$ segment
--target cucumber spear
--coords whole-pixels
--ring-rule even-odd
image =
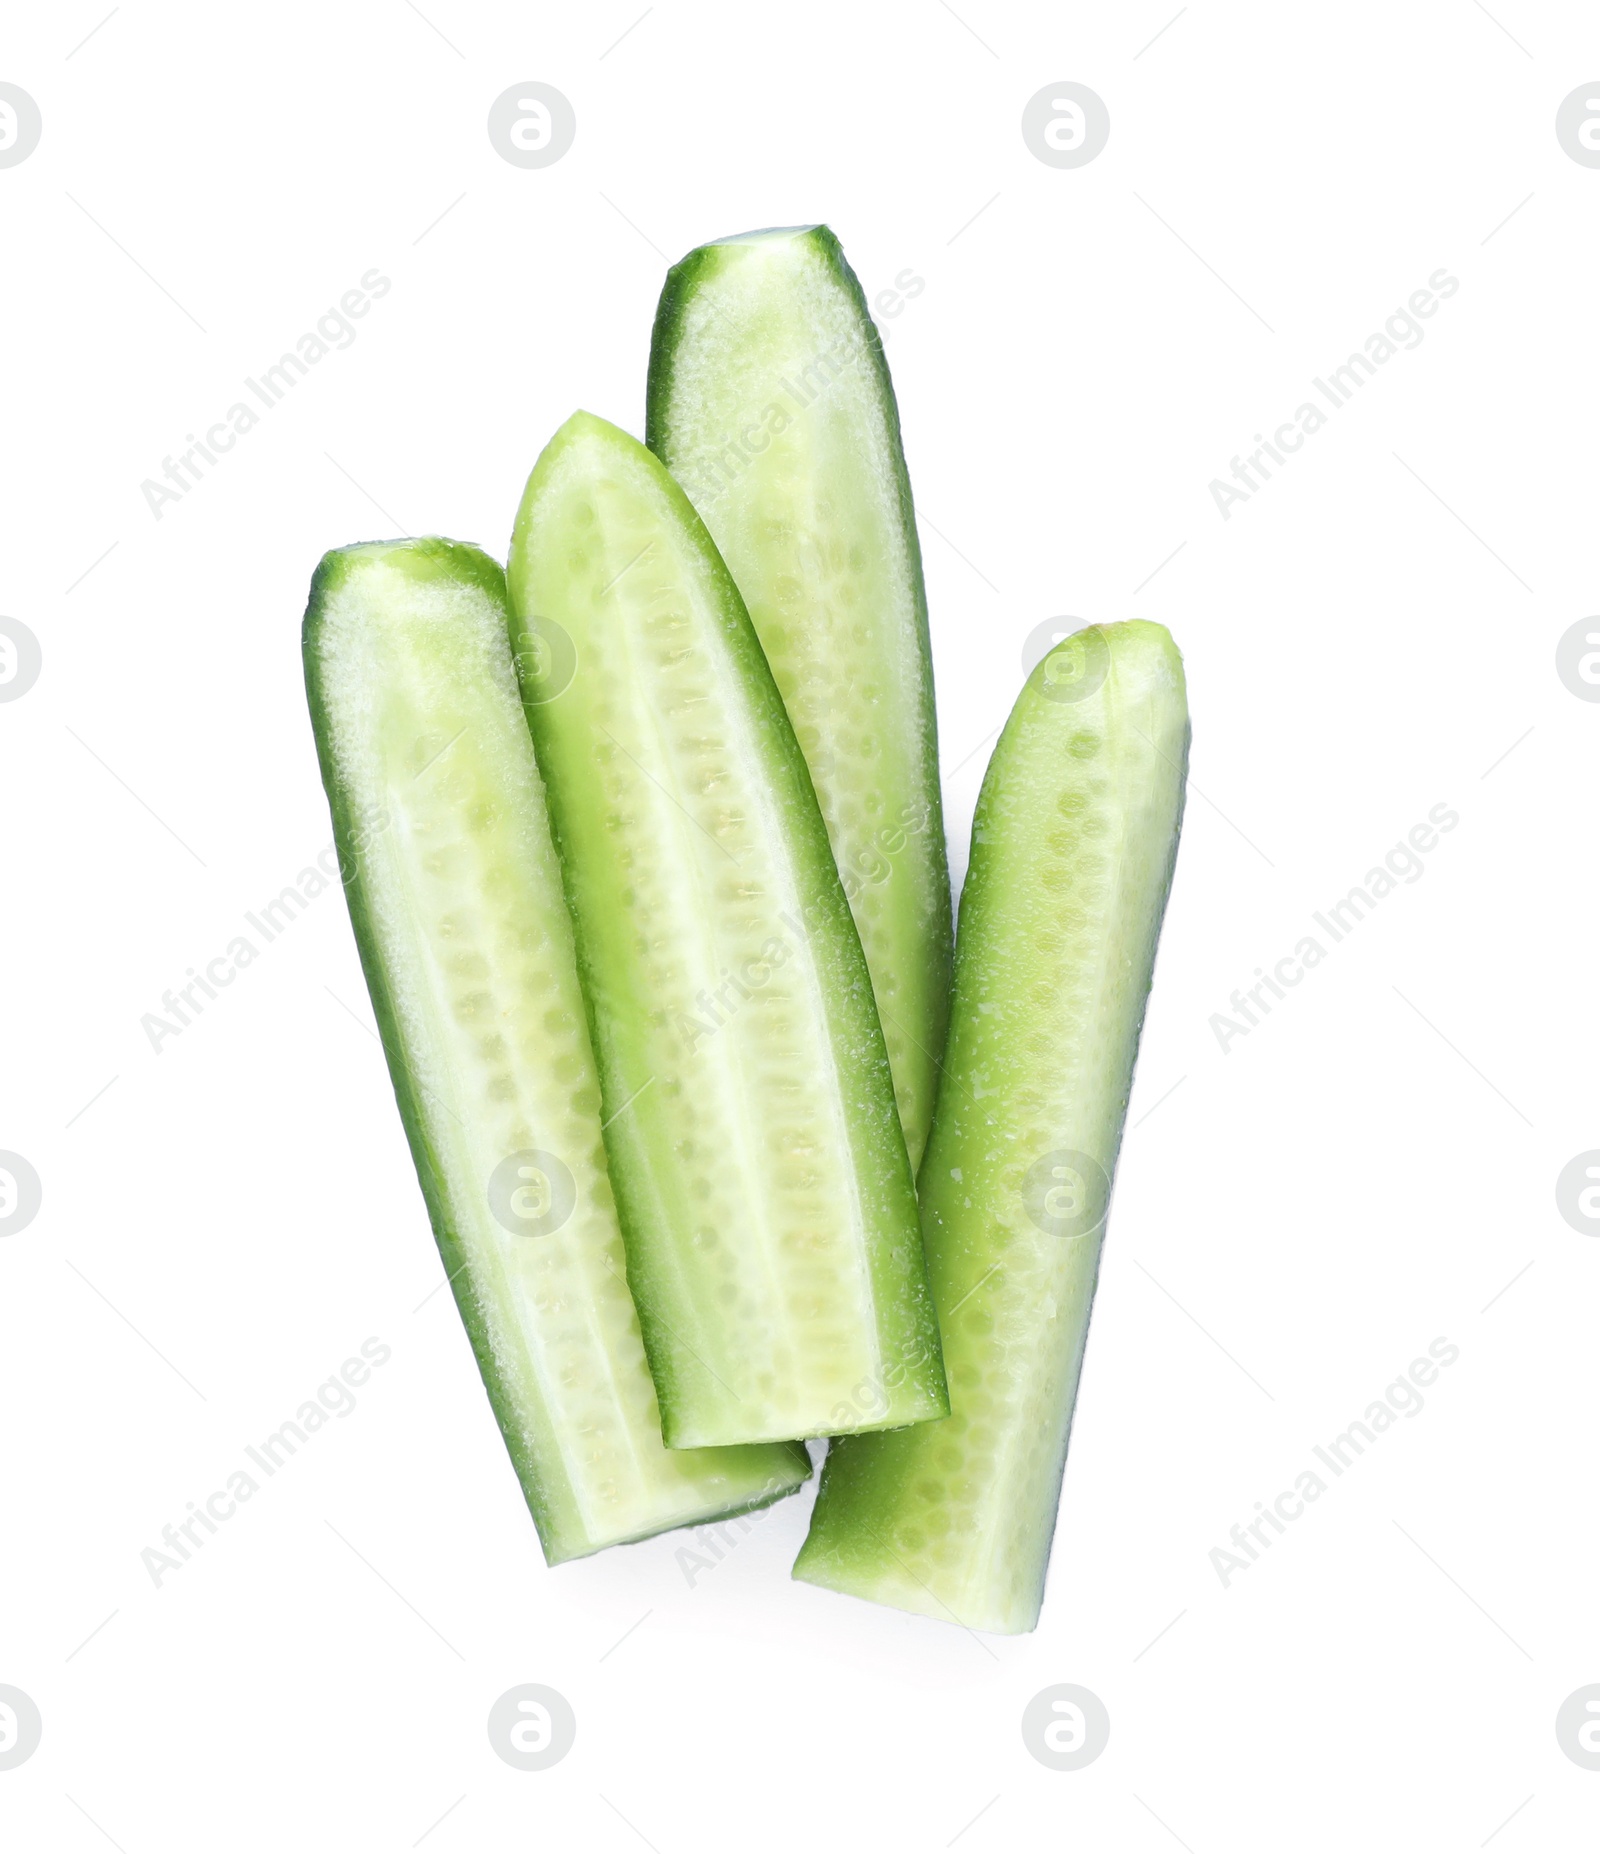
[[[303,634],[309,702],[355,934],[400,1109],[439,1248],[491,1402],[550,1564],[674,1527],[739,1513],[790,1492],[810,1474],[803,1450],[781,1446],[683,1452],[667,1450],[635,1314],[601,1141],[599,1085],[577,980],[572,935],[507,639],[504,573],[478,549],[435,538],[353,547],[326,555],[314,578]]]
[[[695,503],[740,589],[804,751],[871,974],[913,1172],[920,1162],[933,1112],[948,1012],[952,926],[922,565],[895,399],[881,343],[856,277],[827,226],[756,232],[699,247],[671,269],[658,306],[650,363],[646,438]]]
[[[951,1417],[887,1435],[845,1439],[830,1446],[810,1531],[794,1569],[797,1579],[995,1633],[1030,1631],[1038,1619],[1110,1194],[1181,819],[1189,728],[1181,659],[1162,626],[1135,622],[1083,630],[1060,643],[1032,673],[995,748],[978,803],[959,926],[951,1029],[935,1124],[919,1180],[924,1232],[948,1371]]]
[[[701,1446],[879,1428],[945,1414],[947,1407],[913,1188],[869,976],[803,757],[741,598],[701,521],[658,459],[617,427],[579,412],[554,436],[532,471],[517,519],[509,569],[515,649],[571,910],[603,1091],[606,1138],[634,1292],[670,1446]]]

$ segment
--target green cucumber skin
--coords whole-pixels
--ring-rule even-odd
[[[611,1536],[592,1536],[575,1514],[571,1485],[548,1441],[531,1423],[502,1364],[488,1307],[482,1298],[418,1081],[369,898],[363,847],[367,833],[339,769],[328,683],[333,670],[325,651],[325,621],[331,600],[349,590],[366,557],[403,551],[416,575],[475,592],[505,613],[504,569],[476,547],[435,537],[338,549],[325,554],[313,577],[302,630],[302,653],[311,720],[352,927],[401,1118],[440,1256],[490,1405],[550,1566],[670,1529],[761,1508],[786,1496],[810,1477],[804,1450],[787,1446],[669,1455],[655,1428],[634,1437],[647,1473],[655,1472],[660,1512]]]
[[[811,1528],[793,1575],[847,1593],[1000,1634],[1028,1632],[1038,1621],[1103,1233],[1051,1220],[1074,1200],[1050,1190],[1049,1154],[1070,1151],[1095,1158],[1110,1188],[1181,823],[1189,730],[1181,659],[1163,627],[1136,622],[1089,629],[1062,643],[1032,673],[992,756],[975,817],[971,866],[961,905],[950,1040],[937,1118],[919,1179],[924,1231],[949,1377],[952,1418],[890,1435],[848,1439],[830,1446]],[[1078,686],[1072,672],[1104,655],[1104,682],[1078,699],[1055,700],[1048,689]],[[1029,1216],[1029,1171],[1040,1164],[1030,1202],[1046,1223]]]
[[[670,270],[657,307],[647,390],[647,443],[688,490],[740,587],[806,755],[873,978],[914,1173],[932,1121],[948,1018],[953,926],[941,796],[928,617],[919,543],[894,391],[881,341],[858,280],[832,230],[820,225],[721,241],[695,249]],[[736,399],[735,373],[759,365],[761,335],[738,310],[736,267],[753,247],[783,243],[783,261],[755,300],[768,310],[799,302],[798,278],[840,318],[830,345],[819,313],[805,332],[846,369],[845,380],[806,400],[800,365],[773,359],[759,390],[706,434],[696,432],[693,408],[708,374]],[[787,445],[805,500],[837,435],[819,426],[830,410],[859,418],[865,437],[843,448],[847,467],[888,476],[885,519],[875,530],[848,481],[825,516],[771,536],[775,472]],[[867,540],[856,572],[873,606],[853,629],[795,570],[798,556],[839,556],[853,532]],[[714,489],[726,475],[730,437],[736,460],[733,482]],[[740,430],[760,438],[755,455],[736,441]],[[774,411],[789,422],[771,436]]]
[[[645,447],[604,421],[579,412],[554,437],[534,467],[515,525],[509,572],[513,643],[577,940],[580,976],[600,1070],[608,1152],[634,1294],[670,1446],[707,1446],[887,1427],[944,1414],[948,1408],[910,1173],[869,976],[804,760],[738,591],[684,493]],[[547,700],[530,628],[539,619],[561,625],[576,646],[572,682]],[[755,992],[709,1038],[690,1030],[722,970],[742,970]],[[777,939],[783,954],[762,977],[740,953]]]

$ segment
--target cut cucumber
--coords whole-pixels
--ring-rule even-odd
[[[326,555],[313,581],[303,637],[309,703],[360,955],[433,1229],[498,1422],[550,1563],[772,1501],[808,1477],[804,1450],[773,1446],[687,1453],[667,1450],[632,1303],[601,1139],[597,1078],[577,979],[572,936],[507,640],[503,571],[476,548],[430,539],[355,547]]]
[[[806,757],[873,981],[913,1171],[919,1163],[932,1119],[948,1013],[952,930],[925,594],[896,404],[881,343],[855,275],[828,227],[814,226],[753,233],[700,247],[670,270],[656,316],[649,375],[647,440],[693,500],[741,590]]]
[[[1087,629],[1065,640],[1034,670],[998,742],[981,791],[960,918],[950,1036],[937,1116],[919,1182],[930,1271],[939,1313],[953,1415],[915,1429],[831,1445],[810,1532],[794,1576],[883,1603],[994,1632],[1024,1633],[1037,1623],[1108,1204],[1182,811],[1189,728],[1181,659],[1163,627],[1137,622]]]
[[[947,1406],[912,1183],[868,974],[802,755],[741,599],[707,532],[666,470],[640,443],[600,419],[575,413],[536,462],[517,518],[509,571],[515,650],[573,920],[603,1093],[606,1137],[634,1292],[669,1445],[696,1446],[879,1428],[944,1414]]]

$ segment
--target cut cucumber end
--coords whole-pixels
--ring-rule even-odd
[[[796,1492],[811,1476],[810,1458],[802,1444],[785,1440],[750,1451],[770,1458],[751,1464],[766,1477],[757,1485],[752,1476],[734,1476],[736,1490],[730,1490],[724,1504],[698,1504],[693,1511],[652,1521],[633,1531],[562,1542],[555,1549],[545,1548],[546,1564],[551,1567],[594,1555],[613,1546],[637,1543],[678,1529],[713,1524],[772,1506]],[[739,1448],[710,1448],[696,1451],[704,1460],[740,1455]]]
[[[833,237],[827,227],[819,222],[789,226],[760,228],[745,233],[731,235],[710,242],[713,247],[798,239],[821,233]]]
[[[951,1409],[941,1375],[939,1383],[918,1383],[897,1394],[885,1414],[875,1415],[873,1411],[882,1407],[883,1397],[865,1382],[839,1398],[831,1409],[815,1407],[808,1439],[850,1438],[900,1430],[948,1417]],[[671,1404],[663,1407],[663,1436],[669,1448],[695,1449],[724,1447],[701,1422],[673,1415]],[[788,1439],[781,1418],[772,1424],[770,1433],[749,1436],[751,1442],[773,1442]],[[714,1430],[719,1434],[724,1424],[720,1416]]]
[[[1024,1635],[1038,1626],[1039,1603],[1026,1600],[1004,1607],[995,1604],[992,1591],[981,1587],[969,1590],[952,1584],[941,1591],[919,1580],[909,1569],[887,1552],[866,1562],[851,1561],[808,1546],[803,1548],[791,1572],[792,1579],[863,1601],[896,1609],[978,1633],[1001,1635]]]

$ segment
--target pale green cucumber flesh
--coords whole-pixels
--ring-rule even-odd
[[[874,984],[913,1171],[919,1163],[933,1115],[948,1009],[952,928],[923,575],[894,396],[880,340],[856,278],[831,231],[816,225],[750,235],[699,247],[670,271],[656,316],[648,395],[648,441],[691,498],[738,583],[806,757]]]
[[[516,657],[572,913],[603,1091],[606,1137],[634,1291],[669,1443],[684,1447],[863,1430],[944,1414],[947,1407],[909,1169],[869,979],[803,759],[738,593],[683,493],[645,447],[602,420],[575,414],[535,465],[517,520],[509,572]]]
[[[481,552],[455,543],[428,540],[351,548],[327,556],[314,580],[304,635],[308,696],[359,948],[410,1143],[442,1256],[507,1446],[550,1563],[771,1501],[807,1478],[803,1451],[779,1446],[688,1452],[667,1449],[630,1293],[600,1132],[600,1094],[576,972],[572,935],[507,639],[503,572]]]
[[[1038,1619],[1108,1201],[1182,813],[1189,726],[1181,661],[1164,628],[1138,622],[1093,628],[1066,640],[1033,672],[999,741],[982,787],[960,917],[950,1037],[938,1113],[918,1184],[949,1383],[951,1418],[893,1434],[832,1444],[797,1578],[994,1633],[1026,1632]]]

